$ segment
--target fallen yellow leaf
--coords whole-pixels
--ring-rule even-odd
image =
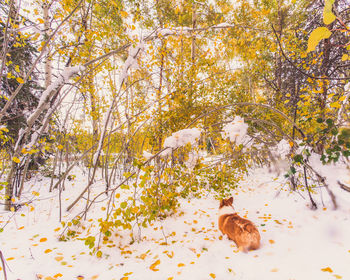
[[[210,273],[210,275],[214,280],[216,277],[216,275],[214,273]]]
[[[329,267],[324,268],[320,269],[325,272],[330,272],[331,273],[334,271]]]
[[[45,238],[42,238],[38,241],[42,242],[46,242],[47,240],[47,238],[43,237]]]
[[[179,262],[178,267],[182,267],[186,265],[182,263],[180,263]]]
[[[158,266],[160,264],[160,260],[158,259],[157,261],[152,264],[149,268],[153,271],[159,271],[159,269],[155,267]]]
[[[55,257],[56,262],[57,261],[59,261],[63,260],[63,257],[62,256],[57,256],[59,257]]]
[[[170,252],[168,253],[165,254],[170,258],[173,258],[174,254],[173,250],[170,254]]]

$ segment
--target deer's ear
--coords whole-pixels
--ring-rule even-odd
[[[220,202],[220,204],[219,208],[221,208],[225,205],[225,201],[223,198]]]
[[[233,201],[233,197],[231,196],[227,201],[228,203],[232,205]]]

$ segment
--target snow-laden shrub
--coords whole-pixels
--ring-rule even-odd
[[[243,142],[247,133],[248,128],[248,124],[245,123],[243,118],[239,116],[236,116],[233,121],[227,124],[223,127],[222,137],[225,138],[229,138],[230,141],[233,142],[237,145],[243,144]]]

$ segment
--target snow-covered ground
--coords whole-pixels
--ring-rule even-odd
[[[64,242],[57,241],[63,226],[58,221],[58,199],[56,194],[46,192],[50,179],[37,177],[27,184],[33,189],[24,195],[36,197],[34,190],[40,193],[39,200],[22,208],[10,221],[0,235],[0,249],[7,264],[6,270],[9,280],[18,279],[24,280],[39,279],[102,279],[106,280],[119,279],[154,280],[159,279],[241,279],[246,280],[299,279],[350,279],[350,194],[335,186],[339,204],[339,210],[332,210],[325,190],[323,190],[324,207],[322,206],[320,193],[315,195],[320,207],[315,211],[310,210],[307,205],[306,194],[290,193],[285,185],[286,181],[282,176],[276,177],[263,169],[251,170],[249,175],[232,194],[236,211],[242,216],[247,217],[257,225],[262,237],[262,247],[258,250],[246,254],[238,251],[234,243],[221,235],[217,227],[217,215],[219,203],[211,194],[201,199],[182,200],[180,209],[176,216],[154,223],[152,227],[142,230],[142,241],[130,244],[129,232],[123,231],[117,233],[125,238],[116,239],[118,246],[103,249],[104,254],[102,258],[89,255],[89,248],[80,240]],[[73,201],[86,182],[85,176],[76,169],[76,180],[66,183],[66,190],[63,194],[63,206],[67,205]],[[350,184],[350,175],[347,169],[338,169],[337,176],[341,176],[342,183]],[[100,208],[108,202],[102,201],[86,219],[97,218],[101,213]],[[0,216],[0,227],[3,227],[11,214],[1,211]],[[94,185],[95,191],[103,187],[102,180]],[[63,220],[68,220],[74,213],[64,213]],[[83,201],[72,211],[78,211],[83,205]],[[3,268],[1,264],[0,278],[3,279]]]

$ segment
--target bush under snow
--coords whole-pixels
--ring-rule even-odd
[[[248,125],[244,122],[244,118],[240,117],[241,116],[236,116],[233,121],[227,124],[223,127],[222,137],[225,138],[229,138],[230,142],[235,142],[237,146],[238,145],[243,144],[245,137],[247,133]]]
[[[193,145],[200,136],[201,132],[201,130],[197,128],[194,128],[190,129],[186,129],[180,130],[174,133],[170,136],[165,139],[164,144],[164,148],[168,147],[173,149],[184,146],[187,144],[189,144]]]

